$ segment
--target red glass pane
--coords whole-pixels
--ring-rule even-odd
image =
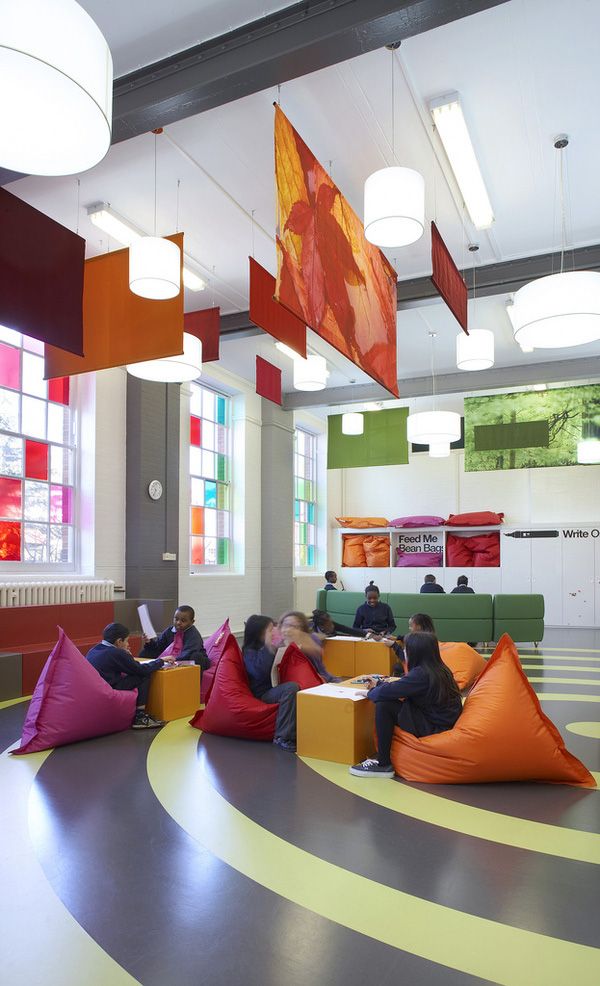
[[[192,506],[191,511],[191,531],[192,535],[204,535],[204,508],[199,506]]]
[[[31,440],[26,440],[25,445],[25,457],[26,463],[25,474],[26,478],[31,479],[48,480],[48,459],[49,447],[47,444]]]
[[[0,561],[21,561],[21,524],[19,523],[4,521],[0,521]]]
[[[69,405],[70,391],[70,377],[51,378],[48,382],[48,400],[68,406]]]
[[[190,418],[190,444],[199,447],[201,444],[201,419],[192,415]]]
[[[18,479],[0,478],[0,516],[7,518],[16,518],[20,520],[22,516],[22,482]]]
[[[50,522],[60,524],[70,524],[72,521],[72,489],[69,487],[58,486],[52,485],[50,495]]]
[[[204,565],[204,539],[201,537],[192,537],[191,558],[192,564],[197,565]]]
[[[18,390],[20,389],[20,350],[6,344],[0,343],[0,386]]]

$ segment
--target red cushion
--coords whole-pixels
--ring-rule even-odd
[[[98,672],[78,650],[60,627],[59,639],[48,659],[35,688],[24,725],[19,749],[13,752],[17,754],[31,753],[127,729],[132,724],[137,698],[137,690],[117,691],[105,682]]]
[[[239,645],[230,631],[225,640],[221,656],[217,664],[213,683],[205,709],[197,712],[190,723],[194,727],[217,735],[248,739],[269,741],[273,740],[278,704],[267,704],[254,697],[250,689],[247,675]]]
[[[206,652],[211,666],[201,674],[201,702],[207,703],[213,684],[217,666],[228,640],[228,638],[231,634],[228,618],[224,624],[220,627],[209,637],[204,642]]]
[[[480,512],[472,512],[460,514],[450,514],[448,519],[445,523],[449,526],[489,526],[502,524],[504,519],[504,513],[497,513],[489,511],[482,511]]]
[[[450,534],[447,535],[446,546],[446,561],[447,567],[500,567],[500,537],[499,532],[490,532],[467,537]]]
[[[279,666],[279,674],[280,682],[295,682],[299,685],[300,689],[311,688],[324,683],[324,679],[317,672],[312,663],[304,654],[297,645],[292,643],[288,647]]]

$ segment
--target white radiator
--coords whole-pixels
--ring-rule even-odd
[[[71,581],[33,582],[0,582],[0,608],[83,603],[110,601],[114,598],[114,582],[110,580],[69,580]]]

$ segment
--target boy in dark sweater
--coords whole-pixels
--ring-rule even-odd
[[[192,607],[187,605],[181,605],[175,612],[172,626],[168,627],[159,635],[152,639],[144,637],[145,643],[139,656],[154,658],[163,657],[167,654],[173,655],[178,661],[191,661],[200,666],[202,670],[207,670],[210,664],[203,642],[202,636],[194,625],[195,613]]]
[[[120,623],[113,623],[104,628],[102,641],[89,650],[86,658],[112,688],[119,690],[138,690],[138,699],[132,729],[156,728],[165,724],[146,713],[145,708],[152,674],[166,663],[174,663],[176,656],[168,656],[143,664],[133,659],[129,647],[129,629]]]
[[[420,589],[420,593],[444,593],[445,591],[443,587],[437,583],[435,575],[429,574],[424,577],[424,582]]]

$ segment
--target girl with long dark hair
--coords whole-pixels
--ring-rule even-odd
[[[390,778],[395,776],[390,757],[394,726],[399,725],[401,729],[418,737],[426,736],[451,729],[459,718],[462,708],[460,693],[451,672],[441,660],[438,641],[434,633],[416,632],[406,635],[404,642],[408,671],[400,680],[377,683],[374,678],[367,681],[368,697],[376,705],[377,756],[350,767],[350,773],[356,776]]]

